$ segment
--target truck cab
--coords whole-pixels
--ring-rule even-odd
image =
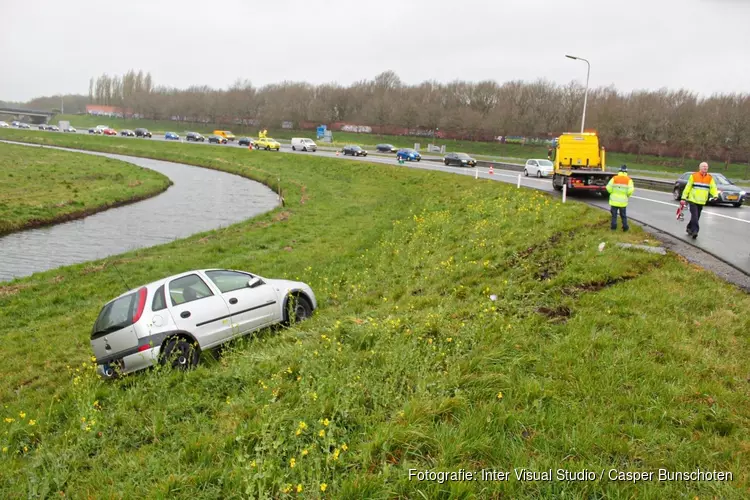
[[[606,171],[605,149],[600,144],[598,135],[594,132],[585,132],[583,133],[564,133],[557,139],[552,160],[554,164],[553,187],[558,190],[562,190],[564,185],[568,191],[573,190],[606,193],[606,185],[614,174]]]

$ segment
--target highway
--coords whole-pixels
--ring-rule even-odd
[[[700,221],[700,233],[697,239],[689,238],[685,232],[686,226],[690,216],[686,210],[684,222],[677,221],[675,216],[678,205],[673,199],[671,193],[637,188],[630,202],[627,210],[629,218],[669,234],[684,242],[709,253],[750,276],[750,208],[746,206],[739,207],[725,206],[707,206],[703,211]],[[405,167],[445,172],[516,184],[520,173],[514,171],[494,169],[494,173],[490,175],[487,168],[448,167],[439,162],[424,160],[418,162],[405,162]],[[549,178],[542,179],[521,176],[521,186],[549,192],[558,198],[562,195],[553,189]],[[394,156],[376,154],[365,157],[338,156],[343,159],[398,165]],[[582,201],[608,210],[607,198],[585,194],[566,197],[570,201]],[[313,152],[292,151],[289,144],[282,144],[282,153],[336,157],[336,152],[320,150]],[[214,147],[239,147],[236,142],[223,145],[185,141],[182,133],[183,143]],[[121,140],[165,140],[163,136],[155,136],[149,139],[118,136]],[[273,151],[254,150],[251,154],[279,154]],[[88,129],[78,130],[79,134],[88,134]]]

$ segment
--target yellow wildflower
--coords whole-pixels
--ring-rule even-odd
[[[290,467],[293,468],[294,468],[296,464],[296,460],[295,458],[291,458],[290,461]]]
[[[296,489],[297,493],[301,493],[303,490],[303,486],[300,484],[298,484]]]
[[[322,437],[326,436],[325,435],[325,431],[324,430],[320,430],[319,432],[319,436]]]
[[[305,449],[302,452],[302,456],[307,456],[309,452],[307,451],[309,450]]]
[[[26,415],[26,413],[24,412],[20,412],[19,415],[22,419],[25,419]]]
[[[32,419],[30,419],[28,425],[30,426],[34,426],[36,423],[36,421]]]
[[[329,421],[327,418],[323,420],[323,424],[324,426],[328,426],[330,422]]]
[[[254,459],[251,463],[251,467],[255,468],[257,465],[256,461]]]
[[[500,399],[504,398],[503,397],[503,393],[501,392],[500,392],[497,394],[497,398]]]
[[[344,450],[342,451],[347,451],[348,449],[348,447],[346,443],[343,443],[341,447]]]
[[[5,417],[5,422],[10,424],[11,423],[12,423],[16,420],[13,418],[8,418],[10,417],[6,418]]]
[[[295,433],[296,436],[299,436],[301,433],[302,432],[301,429],[298,428]]]
[[[325,492],[327,488],[327,484],[326,483],[322,483],[320,486],[320,488],[321,492]]]

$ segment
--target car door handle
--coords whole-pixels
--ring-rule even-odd
[[[238,301],[238,299],[233,297],[234,298],[230,298],[229,301],[230,304],[236,304]]]
[[[191,314],[190,311],[184,311],[179,315],[183,318],[186,318],[190,317]]]

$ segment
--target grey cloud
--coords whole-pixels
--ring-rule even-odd
[[[126,4],[86,0],[60,2],[0,0],[0,18],[7,21],[0,33],[0,100],[24,100],[41,95],[87,92],[89,78],[104,73],[121,74],[132,68],[151,72],[157,84],[181,87],[204,84],[223,89],[240,77],[261,85],[287,80],[349,84],[392,68],[406,83],[414,84],[426,80],[535,80],[541,78],[562,84],[585,79],[586,64],[564,58],[566,52],[591,60],[591,86],[613,85],[622,90],[686,87],[704,94],[747,91],[750,74],[747,52],[750,47],[750,3],[737,0],[687,0],[680,2],[583,0],[578,2],[442,0],[319,1],[275,0],[271,2],[232,0],[213,2],[203,0],[159,1],[129,0]]]

